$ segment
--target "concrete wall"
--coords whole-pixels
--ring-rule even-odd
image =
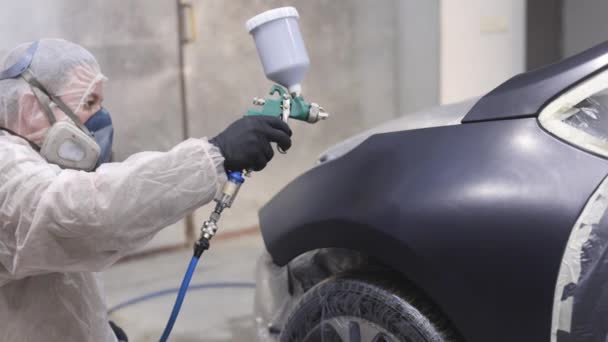
[[[398,47],[397,70],[399,77],[397,86],[399,113],[409,113],[434,106],[439,103],[440,63],[440,11],[440,0],[399,0],[397,12],[399,17],[398,24]]]
[[[442,0],[440,10],[440,43],[441,48],[440,57],[440,72],[441,76],[440,89],[441,103],[449,103],[484,94],[512,76],[525,70],[525,0]]]

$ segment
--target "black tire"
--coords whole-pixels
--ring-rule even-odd
[[[316,285],[304,294],[291,313],[280,336],[280,342],[313,342],[317,341],[330,342],[447,342],[452,340],[443,322],[429,320],[422,312],[432,308],[419,298],[411,299],[415,306],[380,281],[350,277],[329,278]],[[362,338],[363,333],[366,338]]]

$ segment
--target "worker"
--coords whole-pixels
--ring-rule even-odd
[[[99,278],[97,273],[146,243],[159,231],[212,200],[224,183],[226,170],[262,170],[273,156],[272,141],[285,151],[291,146],[289,127],[279,119],[270,117],[245,117],[237,120],[213,139],[192,138],[178,144],[167,152],[145,152],[134,154],[122,162],[109,162],[113,132],[110,115],[102,106],[104,77],[94,56],[79,45],[60,39],[45,39],[37,42],[22,44],[8,53],[1,65],[4,70],[0,77],[0,341],[118,341],[109,323]]]

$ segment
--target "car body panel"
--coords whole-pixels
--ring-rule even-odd
[[[551,327],[551,308],[560,261],[574,223],[589,197],[608,172],[608,162],[556,139],[540,128],[535,118],[484,122],[373,135],[346,155],[315,167],[288,185],[260,211],[263,239],[275,264],[284,265],[302,252],[325,247],[347,248],[363,252],[392,267],[426,292],[452,321],[468,342],[505,341],[531,342],[548,341]]]
[[[546,103],[575,84],[594,74],[608,66],[608,41],[581,53],[559,62],[525,73],[514,76],[481,98],[463,119],[461,123],[503,119],[509,119],[537,115]]]
[[[460,122],[466,114],[479,99],[478,97],[460,102],[431,108],[408,114],[403,116],[386,122],[380,125],[353,136],[333,146],[321,154],[318,161],[325,162],[340,157],[355,148],[368,138],[375,134],[408,130],[435,127],[446,126],[460,124]]]

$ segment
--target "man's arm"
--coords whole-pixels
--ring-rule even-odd
[[[0,286],[6,280],[47,272],[98,271],[111,264],[126,253],[151,239],[156,232],[181,218],[194,209],[212,200],[224,180],[223,158],[218,148],[202,139],[191,139],[181,143],[167,152],[146,152],[135,154],[123,162],[104,164],[94,172],[63,170],[56,166],[49,164],[23,140],[16,137],[0,137],[0,266]]]

